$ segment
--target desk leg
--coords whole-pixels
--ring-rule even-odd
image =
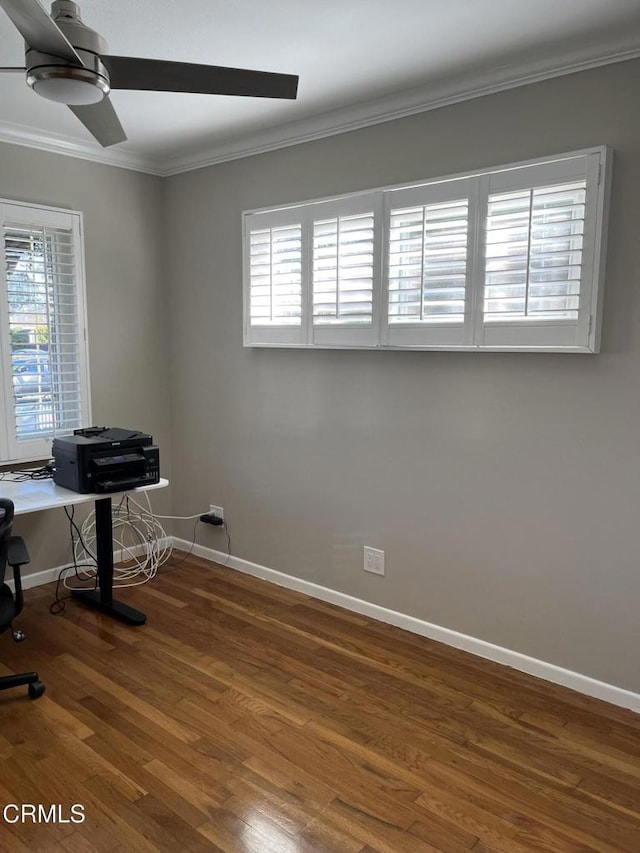
[[[96,548],[98,579],[98,590],[76,590],[72,592],[73,597],[114,617],[132,625],[143,625],[146,620],[146,615],[140,611],[113,599],[113,545],[112,522],[112,506],[110,497],[95,500]]]

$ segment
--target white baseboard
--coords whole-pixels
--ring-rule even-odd
[[[389,624],[531,675],[621,707],[640,713],[640,694],[594,679],[590,677],[450,629],[407,615],[305,580],[199,545],[191,546],[191,542],[173,537],[172,543],[175,547],[249,575],[268,581]],[[70,564],[25,575],[23,579],[23,588],[28,589],[57,580],[61,570],[72,568]],[[7,579],[7,583],[13,588],[13,582]]]
[[[191,543],[174,537],[173,542],[175,547],[206,559],[223,564],[242,573],[251,575],[392,625],[553,683],[630,710],[640,713],[640,694],[608,684],[558,666],[425,621],[296,577],[199,545],[191,547]]]
[[[65,565],[28,574],[22,573],[21,577],[22,581],[22,586],[24,590],[32,588],[52,582],[57,581],[60,572],[66,569],[71,569],[73,564]],[[13,579],[9,577],[11,570],[8,566],[5,581],[14,593],[15,591],[15,585]]]

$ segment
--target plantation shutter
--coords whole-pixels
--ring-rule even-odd
[[[364,195],[314,205],[312,212],[312,259],[311,263],[312,315],[312,342],[317,345],[360,346],[374,344],[378,333],[378,296],[380,285],[380,237],[382,210],[382,193],[368,193]]]
[[[536,345],[554,347],[588,345],[590,319],[596,309],[591,304],[593,281],[599,155],[584,155],[555,163],[520,168],[491,175],[487,182],[487,208],[485,238],[485,258],[480,343],[491,346]]]
[[[288,208],[244,213],[244,345],[314,347],[597,352],[599,348],[611,161],[606,148],[595,148],[471,173],[302,203]]]
[[[57,435],[70,433],[88,422],[88,398],[82,268],[79,215],[4,203],[1,207],[4,257],[2,284],[3,293],[0,336],[2,340],[4,417],[6,428],[2,453],[3,459],[45,458],[51,455],[51,439]]]
[[[387,250],[386,269],[387,291],[387,342],[393,346],[462,346],[465,342],[465,320],[470,310],[472,261],[474,256],[474,219],[478,182],[474,178],[387,192]]]
[[[313,321],[315,325],[350,323],[368,325],[372,323],[373,307],[373,239],[374,213],[342,216],[314,222],[313,247]]]
[[[576,319],[578,310],[582,263],[586,179],[571,183],[490,194],[488,204],[486,267],[484,302],[485,321],[528,318]]]
[[[296,344],[302,341],[302,224],[299,212],[283,211],[275,214],[257,214],[248,218],[246,225],[245,251],[249,254],[245,259],[245,274],[248,278],[248,285],[245,289],[245,340],[252,343]]]

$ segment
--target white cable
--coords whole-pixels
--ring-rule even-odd
[[[148,493],[144,492],[146,507],[129,494],[122,497],[120,501],[112,507],[113,542],[114,553],[119,551],[118,559],[125,566],[114,566],[113,586],[121,588],[141,585],[155,577],[159,568],[170,558],[173,549],[170,540],[159,519],[191,520],[199,518],[203,513],[187,516],[154,516]],[[74,559],[77,564],[96,561],[95,552],[96,539],[95,514],[93,510],[84,520],[80,529],[81,536],[74,542]],[[95,571],[82,571],[76,576],[86,580],[95,578]]]

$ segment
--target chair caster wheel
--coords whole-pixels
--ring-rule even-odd
[[[28,691],[30,699],[36,699],[43,695],[45,691],[45,684],[39,681],[37,681],[28,685]]]

